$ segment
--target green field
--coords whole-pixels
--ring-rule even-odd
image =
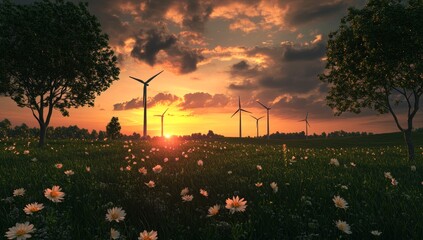
[[[382,232],[380,239],[423,239],[423,134],[414,135],[416,146],[416,163],[409,163],[401,136],[393,134],[340,139],[275,141],[226,139],[203,141],[180,141],[172,140],[149,142],[90,142],[78,140],[52,141],[43,149],[36,148],[36,142],[10,141],[0,142],[0,231],[2,236],[17,223],[31,222],[37,228],[30,239],[110,239],[110,227],[121,232],[121,239],[137,239],[141,231],[158,231],[158,239],[367,239],[378,238],[370,233],[375,230]],[[225,199],[239,196],[247,201],[246,211],[231,213],[225,206]],[[59,185],[66,194],[63,202],[53,203],[44,196],[44,189],[54,186]],[[127,214],[124,221],[111,223],[106,220],[107,209],[121,206]],[[28,216],[23,210],[25,205],[33,202],[44,203],[45,209]],[[351,227],[352,234],[344,234],[334,225],[337,220],[346,221]],[[338,195],[348,202],[348,209],[336,208],[332,199]],[[219,214],[207,218],[208,208],[216,204],[221,206]],[[194,200],[187,202],[182,201],[181,190],[187,187]],[[25,196],[13,197],[13,189],[26,188]],[[390,172],[397,182],[396,187],[384,176],[384,172]],[[154,173],[151,168],[160,164],[164,169],[159,173]],[[198,193],[200,189],[208,190],[209,197],[205,197]],[[271,181],[277,183],[278,191],[274,192],[270,185]],[[329,164],[332,158],[339,160],[339,166]],[[141,174],[138,169],[144,167],[148,170],[146,175]],[[146,183],[153,180],[157,186],[149,188]],[[63,174],[67,170],[73,170],[75,174],[70,176]],[[59,163],[64,164],[60,170],[54,166]],[[204,166],[198,166],[198,160],[203,160]],[[283,142],[287,144],[286,152],[282,147]],[[416,171],[411,170],[412,165],[416,165]],[[261,181],[262,187],[255,186]]]

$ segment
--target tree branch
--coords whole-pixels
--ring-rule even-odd
[[[388,92],[385,86],[385,98],[389,111],[393,117],[398,128],[403,132],[404,130],[401,126],[397,117],[391,106],[389,98],[389,92],[388,94],[389,90]]]

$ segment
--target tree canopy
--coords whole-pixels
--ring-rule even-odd
[[[121,129],[121,128],[118,117],[112,117],[111,121],[109,123],[106,127],[106,132],[108,137],[112,139],[116,139],[120,137],[121,135],[120,131]]]
[[[18,106],[30,108],[40,127],[40,146],[44,143],[45,132],[51,118],[54,109],[59,110],[64,117],[69,115],[68,109],[74,107],[87,106],[93,106],[95,97],[110,87],[113,81],[118,80],[119,70],[116,57],[108,44],[108,36],[101,31],[101,27],[96,17],[89,12],[85,3],[76,4],[59,0],[54,1],[46,0],[24,5],[17,5],[8,0],[3,0],[0,4],[0,62],[0,93],[10,97],[16,102]]]
[[[411,135],[413,119],[419,110],[420,98],[423,92],[423,0],[370,0],[363,9],[349,9],[348,15],[343,18],[337,31],[330,33],[327,48],[327,63],[325,73],[320,75],[320,79],[329,84],[330,89],[327,98],[328,105],[335,110],[336,116],[346,112],[360,113],[363,108],[373,109],[379,113],[391,113],[398,128],[406,134],[406,139],[409,149],[410,157],[414,157],[414,152],[412,148]],[[394,108],[404,102],[407,121],[404,127],[398,119],[398,114]]]

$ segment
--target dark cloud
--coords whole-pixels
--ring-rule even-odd
[[[167,63],[172,66],[177,73],[184,74],[192,72],[197,69],[197,64],[204,59],[199,50],[192,49],[182,43],[175,34],[170,34],[166,28],[160,27],[161,28],[150,29],[146,31],[141,30],[136,39],[134,47],[131,53],[131,56],[137,59],[144,61],[151,66],[154,66],[157,62],[162,63]],[[163,51],[167,56],[160,59],[157,57],[160,51]]]
[[[234,90],[254,90],[258,88],[259,87],[250,80],[246,79],[247,80],[244,80],[240,83],[231,83],[228,87],[229,89]]]
[[[289,61],[301,61],[314,60],[318,60],[325,56],[326,52],[326,45],[324,42],[320,42],[310,47],[300,47],[290,46],[286,48],[284,56],[284,60]]]
[[[223,94],[218,94],[212,95],[208,93],[201,92],[198,92],[194,93],[189,93],[184,95],[183,102],[178,105],[182,110],[198,108],[211,107],[222,107],[226,106],[229,102],[230,98]]]
[[[145,31],[141,30],[136,39],[135,45],[130,55],[138,59],[143,60],[151,66],[154,66],[156,63],[156,55],[162,50],[168,50],[171,46],[176,44],[177,40],[176,36],[172,34],[167,33],[164,28],[159,29],[152,29]]]
[[[336,14],[343,13],[346,11],[349,6],[345,1],[330,1],[324,0],[326,1],[314,1],[310,5],[310,1],[298,1],[293,5],[296,7],[291,8],[287,15],[287,19],[290,24],[295,26],[300,25],[306,24],[319,19],[328,17],[332,16]]]
[[[158,93],[158,94],[148,100],[148,105],[149,107],[153,107],[157,105],[169,105],[180,100],[180,98],[175,95],[174,95],[167,93]],[[117,103],[113,105],[113,109],[116,111],[129,110],[133,109],[142,108],[143,106],[143,102],[141,98],[135,98],[131,100],[126,102],[121,103]]]
[[[193,0],[189,0],[187,1],[186,10],[187,15],[186,13],[184,20],[183,18],[183,26],[187,27],[189,29],[194,31],[203,32],[205,23],[208,21],[209,17],[213,10],[213,8],[211,4],[205,4],[201,2],[203,1]]]

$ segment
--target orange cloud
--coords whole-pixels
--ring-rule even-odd
[[[240,30],[246,33],[252,32],[253,31],[257,29],[257,27],[255,23],[250,20],[246,18],[241,18],[230,24],[229,27],[232,30]]]

